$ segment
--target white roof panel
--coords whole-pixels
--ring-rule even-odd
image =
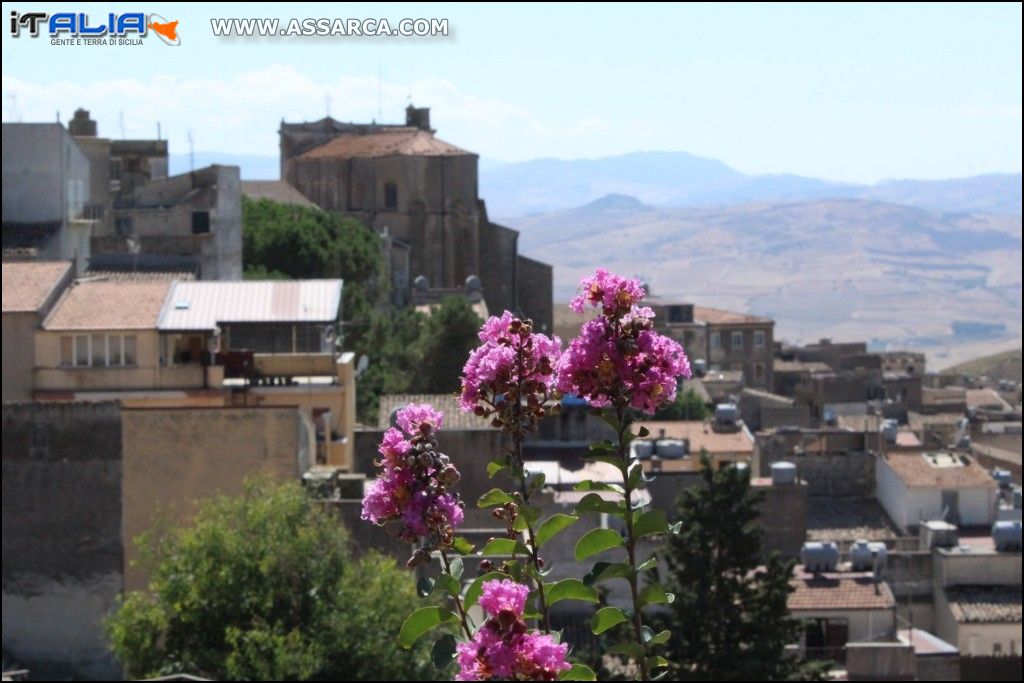
[[[273,281],[177,281],[173,285],[159,317],[157,327],[161,330],[211,330],[222,323],[331,322],[339,318],[343,283],[340,279]]]

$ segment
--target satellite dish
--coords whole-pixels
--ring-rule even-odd
[[[360,357],[357,362],[355,370],[355,377],[358,378],[366,371],[369,365],[369,360],[367,355],[363,354]]]

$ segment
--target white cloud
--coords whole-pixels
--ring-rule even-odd
[[[192,131],[196,150],[276,155],[279,120],[313,120],[323,117],[329,104],[331,115],[341,120],[366,121],[380,117],[386,122],[401,122],[407,102],[432,107],[432,124],[446,140],[486,156],[508,160],[565,154],[565,150],[581,149],[606,143],[610,124],[592,115],[567,123],[544,122],[522,107],[498,97],[483,97],[466,92],[447,79],[425,79],[411,83],[379,82],[372,78],[342,77],[332,82],[315,82],[290,65],[274,65],[226,79],[181,79],[170,76],[154,76],[148,79],[112,79],[81,83],[62,81],[42,86],[5,74],[3,78],[4,120],[53,121],[58,110],[65,122],[77,107],[87,108],[99,123],[101,136],[120,137],[122,116],[125,137],[154,137],[158,121],[174,152],[186,151],[188,131]]]

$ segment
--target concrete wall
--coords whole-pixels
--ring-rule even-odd
[[[937,589],[935,598],[936,620],[936,635],[959,648],[962,658],[993,656],[996,644],[1000,647],[1002,657],[1012,654],[1021,655],[1022,627],[1021,622],[1011,623],[958,623],[952,613],[944,592]]]
[[[33,368],[35,361],[35,347],[34,343],[36,329],[39,324],[39,315],[34,312],[5,312],[2,316],[2,341],[3,345],[2,380],[2,403],[27,401],[31,399],[33,376]]]
[[[71,218],[79,218],[89,195],[90,180],[88,160],[61,124],[4,123],[2,140],[3,156],[2,184],[3,194],[3,222],[31,223],[65,221]]]
[[[848,628],[848,642],[860,642],[876,640],[880,640],[887,636],[895,637],[896,627],[894,609],[843,609],[831,610],[823,609],[821,610],[799,610],[791,611],[791,617],[798,619],[811,619],[846,620]]]
[[[744,374],[744,385],[772,391],[774,387],[774,344],[773,335],[774,325],[770,323],[723,324],[710,322],[707,326],[708,344],[708,365],[716,365],[724,370],[742,370]],[[765,332],[765,345],[759,348],[754,346],[754,331]],[[732,341],[733,331],[741,333],[743,337],[742,346],[734,347]],[[719,334],[720,346],[716,349],[711,346],[711,336]],[[762,367],[762,375],[758,378],[755,367],[759,363]]]
[[[1021,552],[997,552],[993,550],[974,549],[964,552],[956,548],[936,550],[934,574],[936,586],[941,587],[960,585],[997,585],[1020,586],[1022,574]]]
[[[491,314],[499,315],[505,310],[515,310],[517,300],[516,285],[518,278],[516,274],[518,241],[518,232],[509,228],[489,222],[481,226],[480,239],[480,277],[483,285],[486,304]]]
[[[810,496],[871,497],[875,495],[875,471],[874,456],[864,450],[863,434],[837,431],[824,434],[817,432],[792,433],[764,432],[756,434],[754,468],[758,476],[770,476],[770,467],[773,462],[787,461],[796,464],[798,477],[808,482]],[[824,443],[824,449],[818,450],[818,444]]]
[[[112,610],[123,583],[121,535],[122,506],[121,411],[116,403],[86,404],[20,404],[3,406],[3,620],[4,662],[31,669],[34,678],[118,679],[121,672],[107,648],[100,621]]]
[[[895,473],[884,458],[876,458],[875,475],[877,483],[877,498],[893,521],[903,530],[915,527],[922,521],[941,519],[945,509],[942,490],[935,488],[908,487]],[[984,488],[968,489],[957,489],[958,509],[950,511],[951,522],[967,526],[989,525],[995,520],[995,504],[998,494],[997,490]]]
[[[763,491],[766,497],[760,507],[760,517],[758,522],[763,528],[762,555],[767,556],[774,552],[786,557],[793,558],[798,557],[802,546],[806,539],[807,527],[808,487],[805,482],[795,484],[758,486],[754,489]]]
[[[178,389],[203,387],[206,368],[195,364],[175,366],[163,366],[160,362],[160,335],[154,330],[121,331],[111,330],[110,334],[132,334],[136,336],[137,364],[133,367],[61,367],[61,337],[74,333],[46,330],[38,330],[35,335],[36,361],[34,385],[37,391],[105,391],[143,389]]]
[[[242,494],[246,477],[259,474],[282,480],[297,479],[310,467],[314,442],[312,423],[303,412],[295,408],[226,408],[136,409],[123,410],[123,472],[122,493],[124,501],[124,573],[126,591],[144,588],[147,578],[141,568],[130,566],[139,555],[133,539],[160,524],[175,526],[189,523],[196,510],[198,502],[221,494],[230,496]]]
[[[914,645],[897,642],[876,642],[874,643],[850,643],[845,647],[847,680],[916,680],[916,667]]]

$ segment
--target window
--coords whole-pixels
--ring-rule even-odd
[[[60,364],[64,367],[123,367],[136,365],[136,347],[137,343],[135,335],[106,334],[94,334],[90,335],[67,335],[61,337],[60,348]]]
[[[754,367],[754,371],[755,379],[760,380],[764,379],[764,364],[760,363],[755,363]]]
[[[398,209],[398,192],[397,185],[393,182],[387,182],[384,187],[384,205],[385,209]]]
[[[721,349],[721,335],[717,332],[713,332],[710,336],[710,349],[716,350]]]
[[[208,234],[210,231],[210,215],[208,211],[192,211],[192,223],[191,228],[192,234]]]
[[[199,364],[202,360],[202,353],[204,349],[204,341],[202,336],[196,335],[175,335],[164,336],[165,351],[161,362],[165,365]]]
[[[73,349],[74,341],[72,336],[61,336],[61,351],[60,364],[65,367],[74,365],[74,360]]]
[[[731,348],[734,350],[743,350],[743,331],[733,331],[731,334]]]
[[[760,330],[755,330],[753,336],[754,347],[760,349],[764,348],[766,344],[766,335],[764,331]]]

